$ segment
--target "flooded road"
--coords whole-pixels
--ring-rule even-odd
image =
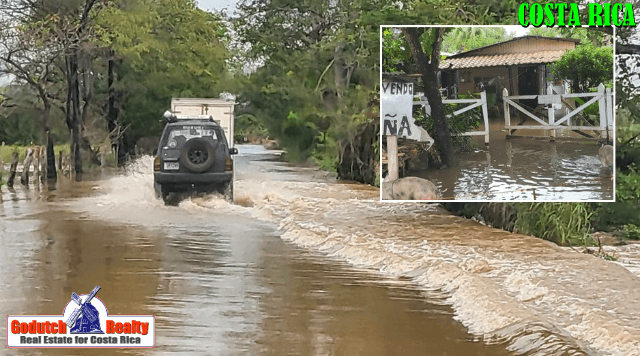
[[[2,349],[1,354],[90,354],[100,353],[262,355],[640,355],[640,306],[635,302],[640,288],[638,265],[640,251],[627,246],[617,264],[563,249],[538,239],[493,229],[445,213],[434,205],[378,203],[378,190],[360,185],[341,184],[310,168],[290,167],[256,146],[243,146],[237,167],[236,198],[243,206],[229,204],[216,195],[187,199],[175,207],[167,207],[153,197],[150,157],[142,158],[126,174],[100,182],[83,182],[75,192],[64,189],[41,194],[19,188],[12,192],[3,187],[0,211],[0,309],[3,314],[60,314],[71,293],[87,293],[96,285],[103,287],[98,295],[112,314],[151,314],[157,316],[156,348],[143,350]],[[0,333],[7,333],[2,322]]]
[[[485,148],[483,137],[477,137],[474,141],[478,148],[471,152],[458,154],[459,166],[442,170],[429,170],[410,174],[429,179],[443,192],[443,197],[461,200],[499,200],[503,201],[524,200],[534,200],[534,188],[536,200],[559,201],[599,200],[604,201],[613,200],[614,188],[610,170],[603,169],[598,157],[599,145],[593,141],[564,141],[559,139],[555,142],[549,142],[549,139],[517,137],[505,140],[504,121],[494,119],[490,123],[490,146]],[[519,130],[516,135],[537,135],[544,137],[546,133],[538,130]],[[576,135],[565,131],[557,136],[575,137]]]
[[[357,269],[343,261],[283,241],[274,221],[258,218],[253,209],[230,205],[216,197],[195,198],[184,202],[178,207],[167,207],[152,196],[150,162],[147,158],[124,177],[117,177],[105,182],[83,182],[75,193],[65,188],[41,194],[17,187],[15,191],[2,190],[0,273],[0,308],[2,314],[60,314],[72,292],[87,293],[97,284],[102,287],[98,296],[113,314],[151,314],[157,317],[156,349],[148,350],[119,350],[124,353],[156,354],[277,355],[418,355],[427,350],[438,356],[453,352],[477,355],[510,355],[503,345],[488,345],[468,333],[465,327],[453,318],[454,313],[441,292],[423,290],[407,279],[388,278],[366,269]],[[316,188],[328,184],[310,182],[326,175],[311,169],[292,168],[256,147],[243,148],[251,153],[241,155],[238,164],[240,198],[253,189],[261,190],[266,178],[296,185],[312,184]],[[10,350],[3,347],[1,354],[86,354],[88,350],[60,349]],[[373,197],[377,191],[361,187],[359,192],[345,193]],[[98,350],[89,353],[112,353],[117,350]],[[0,333],[7,334],[3,322]]]

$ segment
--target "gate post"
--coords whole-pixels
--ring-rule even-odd
[[[510,110],[508,102],[504,99],[509,95],[507,88],[503,88],[503,103],[504,107],[505,123],[505,128],[507,131],[506,137],[508,138],[510,135]]]
[[[602,139],[602,134],[604,133],[606,138],[608,127],[608,122],[607,105],[606,100],[607,102],[607,97],[604,85],[601,83],[598,87],[598,95],[601,95],[601,97],[598,101],[599,111],[599,124],[601,129],[600,134],[600,139]]]
[[[484,122],[485,132],[485,146],[489,146],[489,132],[490,130],[488,118],[488,110],[487,97],[486,90],[481,91],[482,109]]]
[[[604,129],[608,126],[607,123],[608,119],[606,103],[606,95],[604,85],[601,83],[598,87],[598,94],[603,96],[598,100],[599,105],[600,127]]]
[[[399,178],[398,160],[397,149],[397,136],[391,135],[387,135],[387,148],[388,170],[388,177],[387,175],[388,180],[395,180]]]
[[[612,139],[613,135],[614,120],[613,107],[613,98],[612,89],[607,87],[606,92],[606,98],[607,111],[606,109],[607,117],[607,128],[606,126],[607,134],[607,140]]]
[[[612,141],[613,141],[613,129],[615,121],[615,117],[613,114],[613,95],[612,90],[611,88],[607,88],[607,116],[609,117],[607,120],[607,132]]]
[[[555,123],[555,104],[551,103],[552,104],[546,104],[549,105],[548,112],[549,121],[549,125],[554,125]],[[550,132],[550,141],[553,142],[555,141],[555,138],[557,134],[557,130],[553,128]],[[553,93],[553,89],[551,85],[550,85],[547,92],[549,93]]]

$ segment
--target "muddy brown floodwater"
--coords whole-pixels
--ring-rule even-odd
[[[376,189],[360,185],[339,183],[314,169],[289,166],[276,160],[274,154],[255,146],[242,146],[237,168],[236,196],[245,206],[231,205],[215,195],[185,199],[178,207],[167,207],[153,197],[151,157],[144,157],[131,166],[127,173],[104,181],[75,184],[76,190],[65,189],[40,193],[18,187],[12,192],[3,187],[0,209],[0,311],[3,315],[60,314],[72,292],[87,293],[96,285],[102,286],[99,295],[111,314],[151,314],[156,316],[156,347],[152,349],[1,349],[0,354],[93,354],[344,355],[639,355],[640,308],[635,301],[640,292],[638,275],[639,250],[629,246],[620,252],[621,259],[616,264],[554,246],[538,239],[496,230],[447,214],[434,205],[381,203]],[[6,324],[1,323],[0,334],[6,334]]]
[[[473,152],[458,153],[459,166],[441,170],[427,170],[410,174],[429,179],[442,191],[443,197],[459,200],[499,200],[503,201],[524,200],[534,200],[533,189],[535,189],[536,200],[557,201],[599,200],[604,201],[613,201],[614,187],[611,177],[611,169],[604,169],[598,157],[599,146],[596,142],[580,140],[566,141],[567,137],[574,139],[579,135],[572,133],[559,133],[557,142],[550,142],[548,138],[527,138],[519,137],[505,140],[504,122],[495,119],[490,122],[490,147],[484,147],[484,137],[475,137],[476,148]],[[545,132],[538,130],[519,130],[515,135],[545,136]]]

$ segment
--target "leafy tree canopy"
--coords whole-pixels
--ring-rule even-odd
[[[595,48],[592,44],[578,46],[576,49],[568,51],[557,61],[553,65],[552,70],[553,76],[557,79],[569,79],[572,83],[572,90],[575,92],[586,92],[602,83],[606,84],[612,82],[613,62],[613,53],[612,48],[605,47]]]
[[[571,27],[562,28],[532,27],[529,31],[528,35],[535,36],[563,38],[571,38],[580,40],[580,44],[591,44],[596,47],[611,46],[612,39],[612,35],[596,29],[590,28],[577,28]]]
[[[197,7],[194,0],[135,0],[124,2],[122,6],[113,6],[104,10],[99,20],[101,44],[109,47],[121,61],[118,71],[119,79],[117,86],[124,93],[123,104],[123,122],[130,123],[134,132],[139,136],[159,134],[161,127],[159,120],[163,112],[169,108],[171,97],[216,97],[226,89],[226,61],[230,56],[227,46],[228,41],[227,28],[219,15],[206,12]]]

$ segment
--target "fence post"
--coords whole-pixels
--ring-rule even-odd
[[[488,108],[486,90],[481,91],[482,109],[483,116],[484,122],[485,142],[485,146],[489,146],[489,132],[490,130],[488,118]]]
[[[507,131],[506,137],[510,137],[510,118],[509,105],[505,98],[507,98],[509,94],[507,88],[503,88],[503,101],[504,107],[505,123],[505,127]]]
[[[387,151],[388,169],[388,173],[387,180],[395,180],[399,178],[398,170],[398,166],[397,143],[397,136],[391,135],[387,135]]]
[[[551,103],[552,104],[546,104],[549,105],[548,112],[549,121],[549,125],[554,125],[555,123],[555,104]],[[554,142],[557,134],[557,130],[553,128],[550,132],[550,137],[551,142]],[[547,93],[549,93],[553,94],[553,89],[551,85],[549,85]]]
[[[613,104],[613,98],[612,89],[607,87],[606,92],[606,98],[607,111],[606,109],[607,117],[607,128],[606,126],[607,137],[608,141],[612,140],[614,123]]]
[[[608,119],[607,117],[606,94],[604,85],[601,83],[598,87],[598,95],[602,95],[602,97],[598,100],[599,106],[599,116],[600,128],[606,130],[608,125],[607,124]]]

